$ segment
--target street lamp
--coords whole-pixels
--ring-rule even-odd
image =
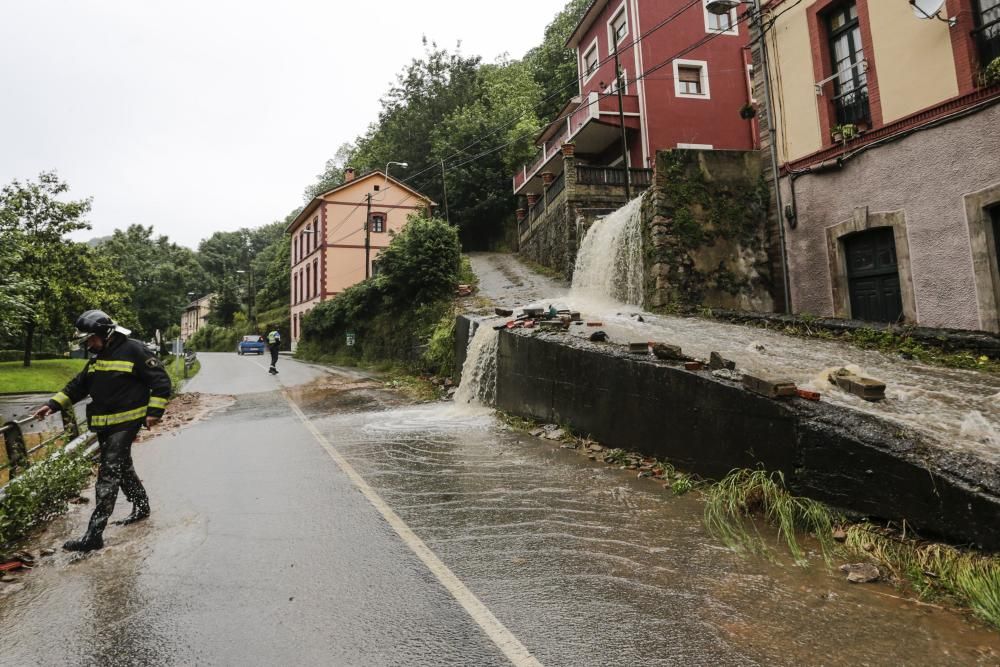
[[[760,0],[710,0],[705,6],[707,11],[715,15],[726,15],[744,4],[748,6],[747,13],[750,24],[757,29],[759,36],[760,51],[765,97],[765,116],[768,128],[770,157],[775,194],[776,212],[778,223],[783,281],[784,304],[786,312],[791,312],[790,294],[784,225],[782,221],[783,209],[777,151],[777,132],[774,121],[766,40],[763,39],[765,28],[763,24]]]
[[[253,291],[253,274],[252,267],[248,270],[236,270],[236,274],[248,274],[248,291],[247,296],[248,320],[252,326],[256,329],[256,323],[253,310],[253,300],[254,296]]]

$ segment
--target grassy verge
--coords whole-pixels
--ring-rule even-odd
[[[86,359],[55,359],[33,361],[31,366],[25,368],[21,362],[0,362],[0,394],[36,392],[41,393],[54,393],[63,388],[68,380],[78,373],[86,363]]]
[[[812,500],[791,495],[784,486],[782,475],[763,471],[735,470],[723,480],[706,488],[705,524],[709,531],[728,545],[746,551],[765,554],[769,550],[756,526],[760,519],[776,529],[798,562],[805,564],[805,555],[797,536],[807,532],[818,540],[827,562],[834,556],[873,561],[893,584],[913,592],[918,598],[943,600],[972,610],[979,618],[1000,629],[1000,557],[965,551],[946,545],[919,541],[869,523],[857,523],[838,530],[844,545],[835,544],[835,527],[844,523],[844,517],[822,504]]]
[[[35,527],[66,510],[66,501],[76,496],[88,482],[92,467],[91,462],[76,452],[69,454],[57,454],[46,461],[35,465],[6,486],[6,495],[0,503],[0,549],[8,548],[28,535]]]
[[[196,361],[188,371],[187,378],[185,378],[184,371],[184,356],[167,356],[164,361],[164,367],[170,376],[172,385],[172,389],[174,396],[178,393],[182,385],[188,380],[194,377],[200,369],[200,361]]]

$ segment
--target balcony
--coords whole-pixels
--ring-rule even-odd
[[[834,115],[837,124],[870,125],[871,121],[867,86],[845,92],[833,98]]]
[[[986,23],[971,32],[976,43],[981,68],[984,69],[995,59],[1000,58],[1000,19],[996,19],[988,23]]]
[[[540,147],[534,158],[513,176],[512,182],[514,194],[539,193],[543,190],[540,174],[547,171],[557,175],[562,173],[561,146],[568,142],[576,143],[576,155],[599,154],[621,139],[620,118],[617,96],[601,97],[597,92],[591,92],[586,99],[575,98],[568,103],[561,114],[562,120],[549,126],[538,139]],[[622,95],[622,107],[626,128],[638,131],[641,126],[637,95]]]
[[[624,187],[626,169],[611,167],[600,167],[580,165],[577,168],[577,183],[581,185],[603,185]],[[636,190],[645,189],[651,185],[652,179],[652,170],[630,168],[629,173],[631,187]]]

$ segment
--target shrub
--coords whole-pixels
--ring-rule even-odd
[[[67,500],[75,496],[86,483],[91,472],[91,462],[76,451],[69,454],[58,453],[44,462],[33,466],[6,486],[6,495],[0,503],[0,547],[7,547],[28,534],[33,528],[49,518],[65,511]]]

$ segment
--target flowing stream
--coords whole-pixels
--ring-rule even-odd
[[[640,204],[640,197],[591,226],[580,245],[571,288],[566,295],[541,295],[532,303],[506,304],[511,306],[550,305],[579,311],[588,321],[599,321],[612,343],[623,344],[640,340],[679,344],[687,355],[707,359],[713,350],[736,362],[738,370],[789,379],[801,387],[822,393],[824,401],[872,414],[909,426],[921,434],[930,444],[970,451],[992,463],[1000,465],[1000,377],[991,374],[927,365],[892,354],[862,349],[836,341],[797,338],[772,331],[701,318],[651,314],[641,310],[643,289]],[[843,367],[887,383],[886,400],[871,403],[839,389],[828,382],[829,372]],[[495,347],[474,345],[469,350],[471,357],[482,352],[495,353]],[[581,337],[591,334],[593,327],[572,327],[570,333]],[[495,374],[495,362],[471,361],[472,367],[492,367]]]

